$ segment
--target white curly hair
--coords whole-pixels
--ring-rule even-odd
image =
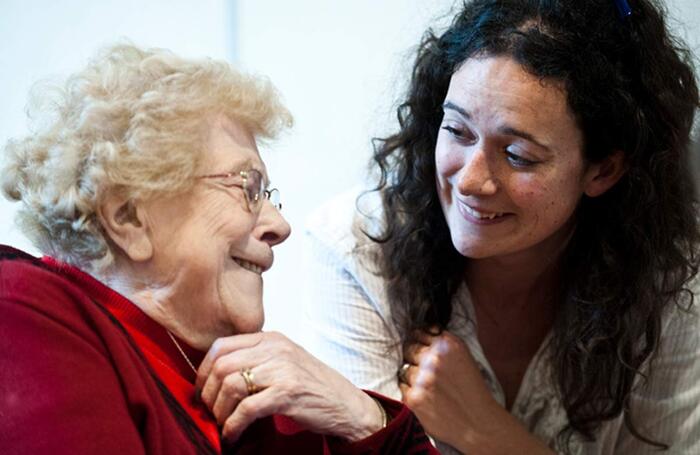
[[[100,274],[114,262],[114,255],[96,215],[98,204],[106,193],[115,191],[129,198],[144,199],[187,191],[192,186],[208,131],[208,121],[213,115],[222,114],[242,124],[258,139],[273,138],[283,128],[291,126],[292,120],[275,89],[266,79],[243,74],[224,62],[209,59],[187,60],[161,49],[144,50],[129,44],[119,44],[102,49],[84,70],[72,76],[61,86],[41,86],[33,90],[30,105],[33,130],[27,137],[10,140],[5,147],[0,179],[3,194],[9,199],[23,203],[16,219],[20,228],[39,250],[95,274]]]

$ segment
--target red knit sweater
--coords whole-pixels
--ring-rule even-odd
[[[39,260],[12,248],[0,246],[0,453],[7,454],[170,454],[221,453],[218,430],[213,418],[194,397],[194,375],[163,328],[127,299],[80,270],[49,258]],[[246,430],[234,446],[224,448],[224,453],[436,453],[414,416],[400,403],[379,397],[393,419],[387,428],[361,441],[350,443],[306,431],[290,419],[278,415],[258,420]],[[205,355],[181,343],[191,360],[198,363]]]

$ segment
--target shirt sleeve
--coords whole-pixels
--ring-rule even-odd
[[[64,311],[52,311],[52,307],[61,308],[66,301],[58,289],[53,293],[50,285],[26,277],[22,285],[29,289],[25,298],[3,292],[0,298],[0,416],[0,451],[4,454],[136,454],[145,453],[138,431],[124,400],[121,385],[105,351],[94,334],[90,335],[87,325],[78,325],[79,313],[69,315]],[[0,266],[0,290],[7,286]],[[41,300],[45,302],[50,300],[52,305],[35,304]]]
[[[327,453],[335,455],[366,454],[440,454],[430,442],[418,420],[405,405],[372,392],[367,393],[379,400],[390,418],[387,427],[362,440],[351,443],[345,442],[332,438],[326,438]]]
[[[688,312],[672,306],[670,320],[663,333],[657,353],[651,365],[650,373],[646,382],[642,381],[637,390],[633,393],[630,405],[632,421],[641,434],[654,440],[668,445],[671,453],[695,454],[700,452],[700,317],[697,313],[697,304],[694,312]],[[623,424],[620,428],[615,450],[615,454],[624,455],[658,453],[658,449],[636,438]]]
[[[397,378],[397,373],[402,361],[401,343],[390,319],[389,309],[384,307],[386,300],[375,297],[383,291],[381,278],[365,270],[365,282],[359,282],[357,270],[353,271],[347,266],[353,255],[339,251],[338,246],[309,231],[304,238],[304,275],[306,279],[304,290],[304,314],[302,318],[303,333],[302,344],[317,357],[341,373],[358,387],[375,391],[394,399],[401,399]]]
[[[390,421],[386,427],[362,440],[351,442],[335,437],[314,433],[306,430],[292,419],[279,415],[269,416],[255,421],[233,445],[224,447],[223,454],[249,455],[287,453],[319,454],[328,455],[403,455],[412,454],[430,455],[439,453],[430,443],[421,425],[408,408],[401,403],[371,392],[367,393],[378,399],[390,417]]]

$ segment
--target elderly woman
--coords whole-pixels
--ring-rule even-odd
[[[1,184],[6,197],[22,202],[20,226],[46,256],[38,259],[6,246],[0,249],[0,377],[1,453],[151,453],[219,453],[229,447],[239,452],[398,453],[433,450],[413,415],[402,404],[363,392],[280,334],[262,332],[262,274],[273,265],[273,247],[287,239],[291,229],[279,213],[278,190],[268,188],[269,178],[256,146],[256,138],[271,138],[292,120],[269,83],[240,74],[223,62],[183,60],[167,52],[120,45],[106,50],[43,106],[53,108],[33,135],[7,144]]]

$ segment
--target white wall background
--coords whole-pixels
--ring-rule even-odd
[[[263,153],[274,184],[281,189],[285,215],[294,229],[290,240],[276,249],[276,266],[266,274],[266,328],[281,330],[296,338],[301,295],[298,269],[304,218],[323,200],[364,180],[370,152],[370,138],[387,132],[393,123],[395,105],[410,69],[410,53],[429,24],[443,24],[454,0],[363,0],[345,1],[313,0],[148,0],[91,1],[87,0],[1,0],[0,13],[0,144],[26,131],[24,107],[31,83],[47,76],[64,76],[81,68],[96,48],[124,37],[139,45],[164,47],[186,56],[208,56],[232,61],[251,71],[268,75],[282,93],[297,122],[293,130]],[[697,0],[672,0],[667,3],[677,28],[697,52],[700,47],[700,5]],[[37,253],[13,226],[14,205],[0,199],[0,241]]]

